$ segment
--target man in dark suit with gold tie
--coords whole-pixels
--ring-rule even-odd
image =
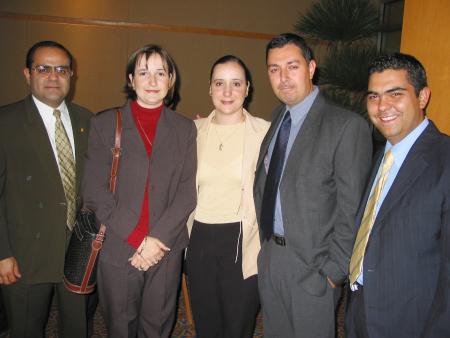
[[[64,287],[62,281],[65,252],[74,224],[77,201],[91,113],[84,108],[64,101],[70,89],[70,82],[73,74],[71,53],[63,46],[53,41],[43,41],[32,46],[27,55],[24,72],[31,94],[23,100],[0,108],[0,282],[12,337],[43,337],[52,297],[56,293],[60,319],[60,337],[83,337],[87,336],[86,305],[87,297],[68,292]]]
[[[350,264],[350,300],[346,323],[346,337],[352,338],[385,337],[407,338],[432,337],[450,337],[450,138],[438,130],[431,120],[425,116],[425,109],[431,97],[424,68],[415,57],[404,54],[378,56],[370,65],[367,101],[368,114],[373,123],[387,139],[386,145],[376,158],[374,167],[357,215],[358,231]]]

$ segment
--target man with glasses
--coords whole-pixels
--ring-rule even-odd
[[[56,293],[60,319],[59,337],[87,337],[86,307],[87,297],[68,292],[64,287],[62,281],[65,252],[73,228],[89,125],[89,120],[92,114],[84,108],[65,101],[70,89],[70,83],[72,75],[72,55],[64,46],[52,41],[42,41],[32,46],[27,55],[24,72],[31,94],[23,100],[0,108],[0,283],[10,326],[10,337],[43,337],[53,294]]]

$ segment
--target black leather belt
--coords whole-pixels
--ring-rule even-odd
[[[286,246],[285,237],[283,236],[281,236],[274,234],[273,233],[272,238],[276,244],[282,246]]]

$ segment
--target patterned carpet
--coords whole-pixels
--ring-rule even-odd
[[[185,307],[183,299],[180,295],[178,310],[177,321],[171,338],[196,338],[195,329],[187,323]],[[94,318],[94,328],[92,338],[100,338],[107,337],[107,332],[101,312],[100,306],[98,307]],[[53,306],[50,316],[46,331],[46,337],[51,338],[57,338],[57,322],[58,314],[56,308]],[[339,307],[337,322],[337,338],[344,338],[343,328],[344,318],[345,294]],[[263,338],[262,316],[258,314],[257,321],[253,337]]]
[[[172,334],[172,338],[196,338],[195,330],[187,321],[183,298],[180,296],[179,302],[177,320],[174,330]],[[107,337],[107,332],[101,312],[101,308],[99,306],[94,317],[94,321],[93,338],[100,338]],[[46,337],[51,338],[57,338],[57,326],[58,314],[56,308],[53,306],[46,330]],[[254,334],[254,337],[262,338],[263,337],[261,316],[259,315],[257,319],[257,323]]]

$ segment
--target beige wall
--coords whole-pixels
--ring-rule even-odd
[[[440,130],[447,134],[450,134],[450,97],[449,93],[450,77],[450,45],[448,41],[450,34],[450,22],[449,18],[450,10],[450,0],[434,0],[430,1],[416,0],[406,0],[405,5],[401,47],[401,51],[416,56],[423,64],[427,71],[428,80],[432,93],[431,101],[427,111],[428,116],[435,122]]]
[[[263,39],[190,33],[192,27],[273,34],[292,30],[299,11],[304,11],[312,0],[250,0],[244,1],[236,0],[220,1],[202,0],[194,1],[178,0],[166,1],[132,0],[128,1],[118,0],[58,0],[0,0],[0,42],[2,49],[0,56],[0,72],[5,80],[0,91],[0,105],[21,99],[27,94],[27,88],[22,73],[26,51],[35,42],[46,39],[55,40],[66,46],[74,55],[77,61],[75,84],[74,101],[95,111],[122,104],[125,96],[121,93],[124,83],[125,64],[131,51],[147,43],[156,43],[165,46],[175,59],[181,74],[181,100],[177,110],[191,117],[198,113],[207,114],[211,108],[208,92],[209,67],[220,56],[231,53],[241,57],[247,64],[252,72],[255,91],[250,110],[257,115],[269,117],[271,109],[277,102],[270,88],[265,69],[264,51],[267,40]],[[186,30],[179,32],[166,32],[149,29],[73,25],[48,22],[48,18],[6,18],[5,12],[21,15],[33,15],[106,20],[154,24],[185,26]]]

